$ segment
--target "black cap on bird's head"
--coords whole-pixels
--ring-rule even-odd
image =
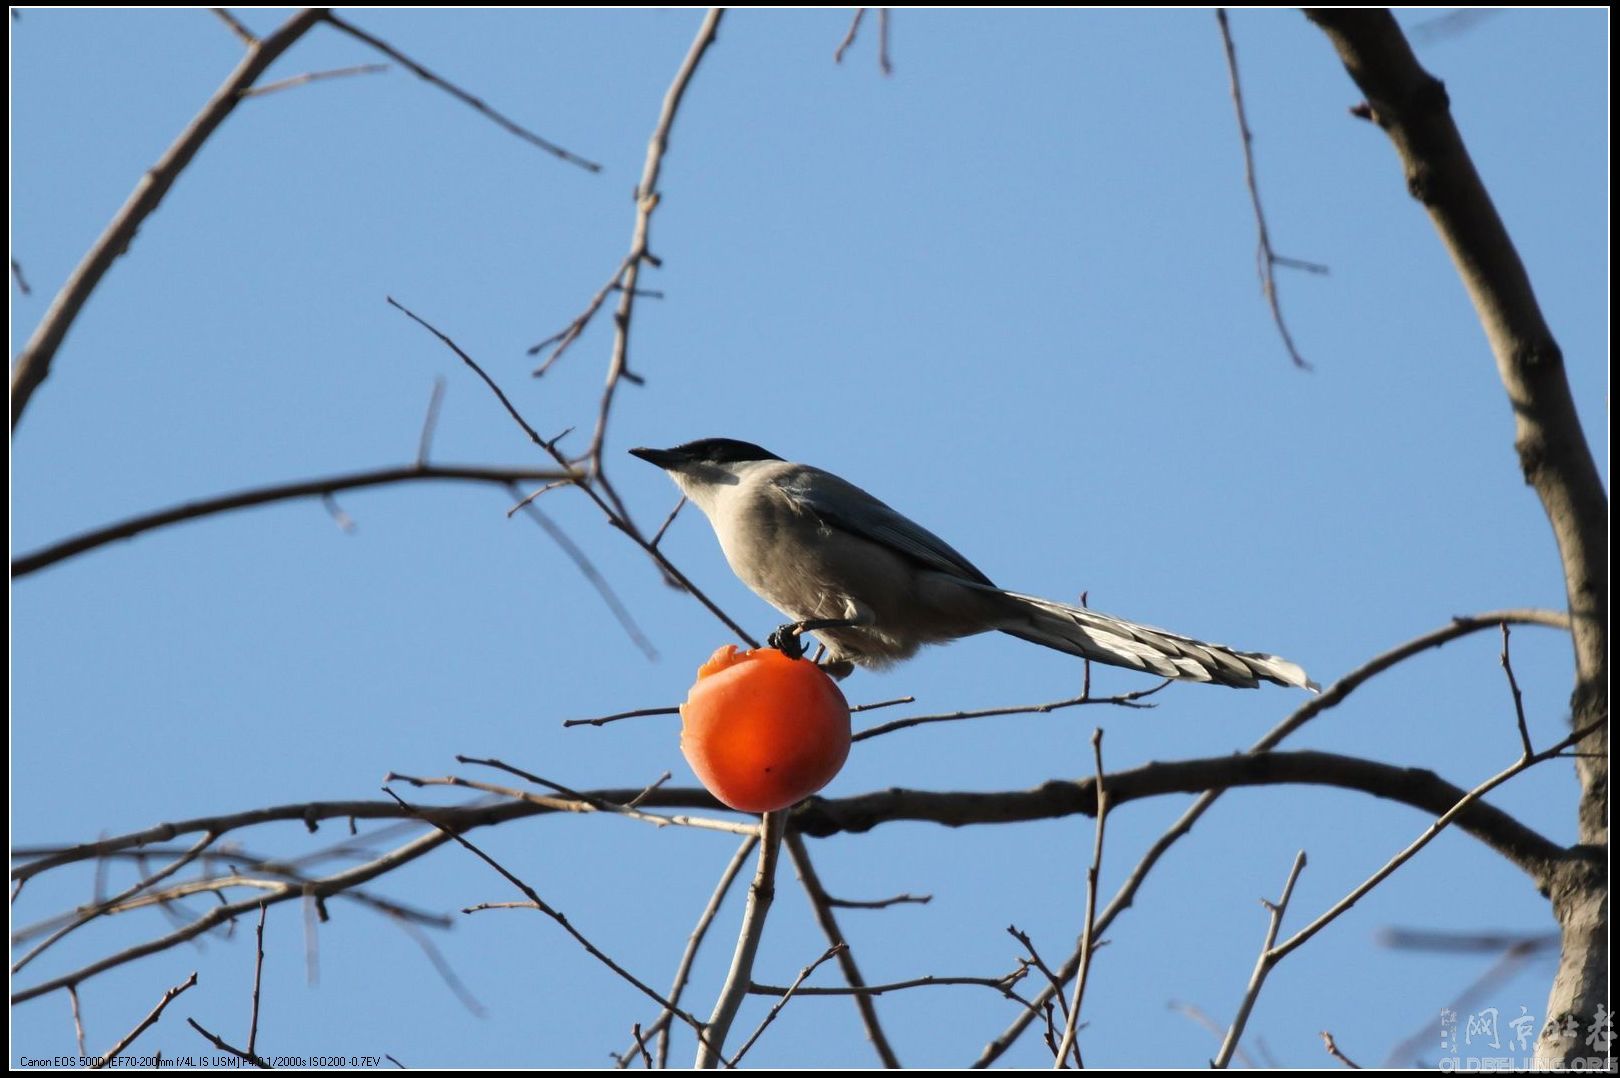
[[[669,449],[635,448],[629,451],[632,455],[666,469],[676,468],[696,464],[731,464],[758,461],[778,461],[784,459],[756,444],[727,438],[707,438],[686,443]]]

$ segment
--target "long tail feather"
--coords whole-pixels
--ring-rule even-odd
[[[1001,592],[1011,602],[1007,623],[997,627],[1010,635],[1091,660],[1168,677],[1247,688],[1256,688],[1261,680],[1320,691],[1299,665],[1274,655],[1241,651],[1120,619],[1098,612],[1012,592]]]

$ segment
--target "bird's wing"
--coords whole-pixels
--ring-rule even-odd
[[[967,559],[943,540],[863,490],[832,474],[812,467],[802,465],[775,479],[777,487],[795,502],[812,512],[829,526],[868,538],[928,567],[993,588],[991,580]]]

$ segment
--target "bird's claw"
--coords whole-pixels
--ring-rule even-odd
[[[801,635],[803,630],[802,623],[782,624],[766,638],[768,646],[775,648],[791,659],[796,660],[804,656],[804,646]]]

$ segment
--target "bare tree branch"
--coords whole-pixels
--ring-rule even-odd
[[[1169,1009],[1185,1016],[1196,1024],[1212,1033],[1219,1043],[1224,1040],[1226,1029],[1215,1022],[1210,1016],[1197,1006],[1183,1001],[1171,1000],[1167,1005]],[[1242,1066],[1253,1068],[1257,1065],[1240,1044],[1235,1046],[1233,1056]]]
[[[1019,714],[1044,714],[1077,706],[1100,705],[1146,708],[1156,706],[1137,702],[1156,693],[1173,683],[1173,679],[1167,679],[1150,688],[1107,697],[1091,697],[1088,689],[1078,696],[1048,703],[913,716],[895,720],[857,732],[852,738],[852,742],[859,742],[899,730],[926,724]]]
[[[863,6],[856,9],[847,32],[835,50],[834,59],[835,63],[841,64],[846,51],[855,41],[862,22],[868,9]]]
[[[1249,753],[1268,753],[1310,721],[1343,702],[1360,686],[1400,663],[1465,636],[1506,623],[1539,625],[1568,630],[1569,618],[1560,612],[1532,609],[1511,609],[1454,618],[1449,624],[1408,641],[1377,656],[1334,682],[1320,695],[1314,696],[1250,747]],[[1203,792],[1144,854],[1099,918],[1098,933],[1104,932],[1122,912],[1133,904],[1135,896],[1163,855],[1191,829],[1225,792],[1219,788]],[[1032,1017],[1020,1013],[1008,1027],[985,1047],[973,1066],[985,1068],[1001,1056],[1028,1027]],[[1064,966],[1060,976],[1065,982],[1078,969],[1079,953],[1077,949]],[[1051,998],[1050,992],[1044,989],[1035,1002],[1040,1005]]]
[[[1514,705],[1518,730],[1524,754],[1527,756],[1533,753],[1532,743],[1527,724],[1522,695],[1512,668],[1509,648],[1510,634],[1509,626],[1504,622],[1501,627],[1502,647],[1500,662],[1507,679]]]
[[[298,11],[271,35],[252,44],[240,63],[155,165],[143,173],[130,196],[70,276],[12,366],[11,424],[14,431],[33,394],[49,375],[53,358],[83,307],[115,260],[127,250],[144,221],[155,211],[172,185],[210,136],[240,103],[242,90],[248,88],[278,58],[322,18],[323,10],[314,8]]]
[[[678,1004],[688,982],[697,953],[713,921],[748,857],[759,841],[757,832],[745,838],[723,870],[718,882],[688,939],[677,968],[669,995],[670,1002]],[[662,1069],[668,1066],[671,1012],[664,1010],[649,1031],[656,1030],[658,1037],[657,1066]]]
[[[845,981],[851,988],[863,988],[866,984],[832,909],[835,904],[821,883],[802,838],[796,831],[789,831],[785,840],[790,857],[818,924],[831,945],[840,949],[837,954]],[[856,994],[853,998],[868,1038],[885,1068],[898,1069],[902,1066],[880,1023],[872,997],[866,994]]]
[[[781,996],[749,1038],[726,1063],[727,1068],[735,1068],[747,1052],[765,1031],[783,1008],[815,970],[831,958],[848,949],[845,944],[835,943],[811,964],[803,968],[795,980]]]
[[[597,592],[633,643],[650,660],[658,658],[657,650],[618,595],[587,554],[557,523],[529,501],[521,504],[521,511],[536,523],[564,553]],[[513,484],[507,487],[514,497],[521,497],[521,491]]]
[[[1275,276],[1276,266],[1281,265],[1326,275],[1327,266],[1278,256],[1272,246],[1258,187],[1252,145],[1253,140],[1243,99],[1235,50],[1225,8],[1217,8],[1216,13],[1229,71],[1231,94],[1236,112],[1244,158],[1246,186],[1249,192],[1258,230],[1257,264],[1262,291],[1289,356],[1297,367],[1308,370],[1312,367],[1300,354],[1286,325],[1278,297]]]
[[[264,931],[268,907],[261,904],[259,917],[256,928],[256,954],[251,1002],[250,1028],[248,1037],[247,1052],[250,1056],[255,1054],[259,1022],[264,952]]]
[[[1578,743],[1596,731],[1595,726],[1574,732],[1549,749],[1533,754],[1527,751],[1516,762],[1462,796],[1418,837],[1343,899],[1281,944],[1272,949],[1276,961],[1286,956],[1351,908],[1364,896],[1427,845],[1444,829],[1459,818],[1493,789],[1531,767],[1559,755],[1562,749]],[[1543,889],[1550,888],[1553,870],[1559,866],[1555,863],[1545,867],[1543,878],[1537,882]]]
[[[1306,853],[1302,850],[1296,856],[1279,899],[1274,903],[1261,900],[1270,913],[1266,935],[1248,986],[1235,1017],[1211,1066],[1218,1069],[1227,1067],[1246,1026],[1249,1017],[1267,976],[1276,961],[1270,957],[1273,947],[1299,875],[1306,863]]]
[[[87,1055],[86,1042],[79,996],[75,984],[67,987],[78,1055],[82,1058]]]
[[[1094,935],[1096,918],[1096,904],[1106,822],[1110,805],[1109,794],[1105,781],[1101,749],[1102,729],[1096,728],[1091,738],[1095,767],[1094,789],[1095,805],[1094,847],[1091,862],[1087,870],[1083,925],[1079,947],[1080,960],[1076,977],[1073,998],[1067,1012],[1064,1030],[1054,1060],[1054,1069],[1065,1069],[1067,1055],[1073,1051],[1078,1069],[1084,1066],[1075,1037],[1091,962],[1095,949]]]
[[[40,569],[116,541],[128,539],[148,531],[212,515],[280,501],[310,497],[327,497],[340,491],[415,481],[463,481],[508,486],[515,482],[545,479],[571,479],[571,473],[554,469],[418,464],[380,468],[250,489],[193,501],[123,520],[60,541],[18,557],[11,562],[12,578],[25,576]]]
[[[1214,1065],[1223,1068],[1230,1059],[1232,1048],[1240,1037],[1254,1002],[1270,969],[1350,909],[1363,897],[1420,851],[1468,808],[1493,789],[1534,765],[1557,756],[1562,749],[1581,740],[1596,730],[1596,726],[1571,734],[1553,747],[1540,753],[1532,753],[1527,749],[1515,763],[1469,791],[1437,819],[1416,839],[1342,899],[1282,943],[1276,943],[1278,929],[1296,878],[1305,861],[1304,851],[1299,854],[1281,900],[1273,908],[1273,917],[1247,993]]]
[[[1563,354],[1544,317],[1523,263],[1478,173],[1451,114],[1446,87],[1419,64],[1394,17],[1387,11],[1311,9],[1306,14],[1325,32],[1366,101],[1369,116],[1389,136],[1400,160],[1409,191],[1426,209],[1469,294],[1486,335],[1513,412],[1516,448],[1524,478],[1535,490],[1557,541],[1571,618],[1576,674],[1571,703],[1572,727],[1597,726],[1597,733],[1574,765],[1582,786],[1577,819],[1582,844],[1607,850],[1609,799],[1609,561],[1608,498],[1570,392]],[[1564,931],[1563,957],[1551,994],[1544,1034],[1569,1017],[1588,1024],[1608,1002],[1608,886],[1606,873],[1580,865],[1554,894],[1554,910]],[[1541,1044],[1551,1065],[1566,1064],[1584,1046],[1575,1038],[1561,1044],[1544,1035]]]
[[[857,995],[874,996],[925,987],[976,986],[991,988],[1021,1003],[1027,1008],[1029,1004],[1010,992],[1009,988],[1027,975],[1028,965],[1021,965],[1016,971],[1000,977],[951,976],[928,975],[908,980],[860,987],[826,987],[800,988],[796,994],[803,996],[842,996]],[[787,987],[756,983],[749,986],[749,994],[775,996],[781,996],[787,992]]]
[[[217,1048],[256,1067],[267,1070],[272,1069],[269,1063],[260,1057],[250,1052],[235,1047],[201,1025],[192,1018],[187,1017],[187,1022],[192,1028]]]
[[[649,250],[651,217],[662,198],[658,183],[670,136],[680,105],[702,59],[716,38],[725,9],[716,7],[709,9],[687,54],[666,94],[658,121],[650,140],[644,170],[635,193],[637,216],[631,244],[618,285],[620,297],[614,317],[616,332],[606,380],[599,405],[596,424],[588,452],[593,476],[600,474],[608,420],[616,388],[622,379],[639,380],[630,370],[628,356],[630,327],[641,267],[644,262],[659,263]]]
[[[157,1022],[168,1005],[179,995],[197,984],[198,976],[195,970],[187,980],[167,990],[152,1011],[115,1045],[89,1065],[89,1069],[101,1069],[107,1067],[130,1046],[141,1033]]]
[[[301,882],[233,876],[172,888],[173,895],[251,886],[260,895],[216,906],[168,935],[133,946],[68,973],[13,993],[14,1004],[81,982],[104,971],[184,942],[261,906],[296,899],[318,901],[374,879],[439,847],[451,834],[527,816],[579,811],[598,802],[624,803],[643,795],[645,807],[720,807],[705,790],[660,788],[655,790],[600,790],[579,794],[576,801],[529,796],[500,803],[443,808],[405,806],[403,802],[338,802],[289,805],[166,825],[48,855],[13,869],[13,880],[24,880],[49,868],[195,832],[227,833],[237,828],[277,820],[299,820],[311,825],[329,818],[422,818],[438,828],[372,860],[322,878]],[[1159,795],[1253,785],[1304,783],[1337,786],[1412,805],[1457,826],[1482,841],[1528,873],[1539,888],[1553,885],[1574,855],[1498,809],[1427,772],[1325,753],[1293,752],[1235,756],[1150,765],[1105,776],[1108,799],[1115,805]],[[863,830],[901,820],[930,821],[955,826],[1054,818],[1096,812],[1096,781],[1050,782],[1031,790],[995,793],[935,792],[893,789],[840,800],[812,799],[793,811],[791,824],[802,833],[817,835]],[[1531,760],[1549,759],[1574,740],[1573,736]],[[1098,919],[1098,933],[1105,930],[1114,905]]]
[[[1362,1069],[1351,1060],[1339,1049],[1331,1032],[1324,1029],[1321,1034],[1326,1051],[1344,1066],[1351,1069]]]
[[[429,462],[433,440],[436,432],[447,381],[444,376],[436,374],[419,437],[416,460],[417,466],[424,466]]]
[[[250,30],[225,8],[210,8],[209,10],[220,19],[243,44],[251,48],[259,44],[259,39]]]
[[[425,81],[443,90],[487,117],[508,132],[560,159],[593,172],[601,172],[601,165],[573,153],[518,124],[490,106],[486,102],[436,74],[388,44],[328,10],[322,13],[322,17],[327,23],[389,57]]]
[[[878,54],[879,67],[883,75],[890,76],[893,72],[889,49],[889,30],[890,8],[878,8],[879,35]],[[841,64],[847,50],[856,40],[860,26],[868,9],[863,7],[856,9],[848,30],[835,51],[834,58],[835,64]]]
[[[753,967],[769,910],[774,900],[776,867],[787,815],[784,811],[763,813],[759,827],[760,836],[758,868],[751,884],[731,967],[701,1038],[693,1069],[714,1069],[724,1062],[722,1050],[741,1003],[751,983]]]
[[[15,961],[10,968],[13,976],[45,951],[69,934],[99,917],[118,911],[126,901],[150,889],[191,862],[216,841],[219,836],[209,831],[190,848],[175,858],[168,864],[112,897],[101,899],[89,906],[76,911],[72,918]],[[98,858],[98,865],[105,862]]]
[[[627,982],[689,1024],[703,1038],[703,1025],[694,1017],[672,1004],[597,947],[572,924],[567,917],[544,901],[535,890],[454,829],[438,822],[431,810],[418,813],[422,818],[437,827],[444,836],[454,841],[483,861],[526,896],[527,903],[512,904],[535,909],[555,921],[591,955]],[[385,789],[403,807],[413,812],[418,811]]]
[[[373,63],[304,73],[260,86],[250,87],[241,91],[240,96],[245,98],[262,96],[314,82],[343,77],[359,75],[383,73],[389,70],[389,65]]]
[[[758,643],[717,606],[665,557],[660,550],[650,544],[616,506],[594,487],[605,484],[605,478],[597,470],[587,482],[576,476],[574,485],[584,492],[608,518],[609,522],[642,548],[667,575],[672,578],[751,647],[758,648]],[[556,446],[557,439],[545,440],[520,413],[499,386],[470,355],[463,350],[450,337],[389,296],[386,301],[433,335],[454,352],[461,361],[479,377],[497,398],[510,417],[516,422],[534,444],[551,457],[566,471],[572,467]]]

